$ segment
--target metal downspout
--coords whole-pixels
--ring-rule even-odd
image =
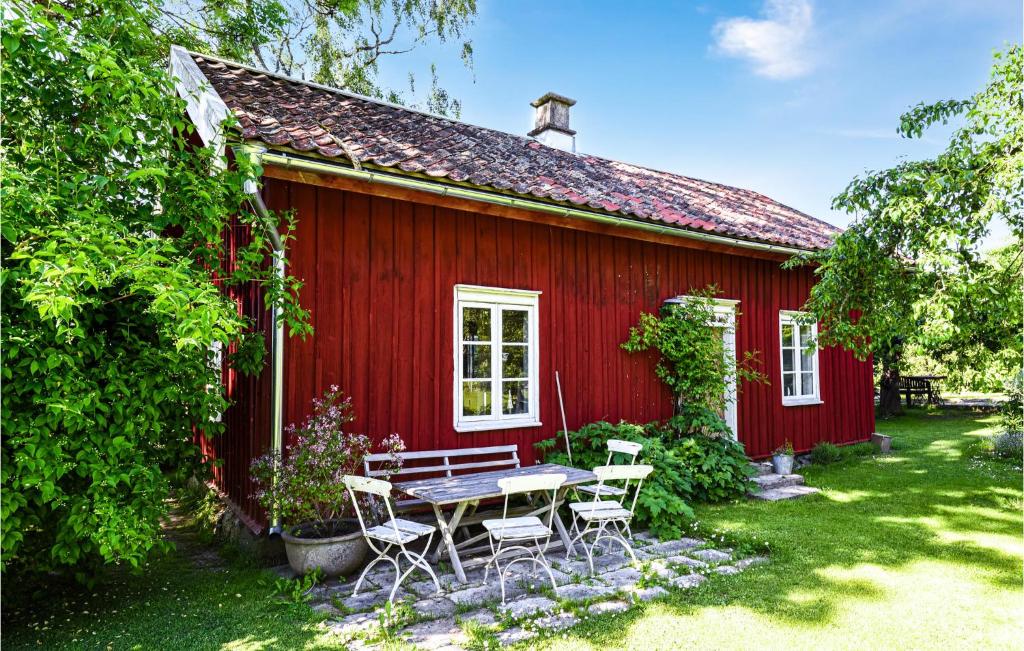
[[[281,309],[276,305],[271,305],[270,309],[273,331],[271,346],[272,367],[271,450],[276,455],[283,451],[283,368],[284,346],[284,326],[281,320]],[[249,195],[250,203],[263,222],[273,247],[272,262],[277,278],[283,282],[285,275],[285,265],[284,246],[273,219],[260,194],[258,185],[255,179],[247,179],[244,184],[245,192]],[[281,533],[281,522],[277,513],[273,513],[269,534]],[[247,148],[247,152],[258,159],[262,152],[253,148]]]

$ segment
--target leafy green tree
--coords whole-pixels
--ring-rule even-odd
[[[917,105],[901,117],[899,133],[906,138],[920,137],[931,126],[957,121],[946,150],[933,159],[902,162],[895,167],[856,178],[834,201],[834,206],[858,216],[827,250],[790,263],[816,262],[818,278],[806,308],[821,321],[820,344],[842,346],[865,358],[872,354],[881,367],[881,412],[884,416],[901,410],[897,388],[907,346],[916,343],[938,357],[946,356],[964,367],[983,364],[996,355],[1018,369],[1021,364],[1021,239],[1024,232],[1024,56],[1018,44],[996,54],[991,79],[985,88],[968,99]],[[979,245],[999,222],[1006,225],[1014,244],[987,256]]]
[[[319,83],[402,104],[409,104],[410,100],[400,90],[382,87],[378,80],[381,60],[408,52],[429,42],[459,41],[462,61],[468,67],[472,66],[473,48],[465,34],[477,15],[476,0],[188,0],[180,3],[167,0],[161,3],[161,18],[157,25],[170,39],[185,47],[252,64],[272,71],[310,79]],[[439,114],[458,116],[462,105],[439,85],[436,67],[431,65],[431,87],[421,107]],[[415,76],[409,73],[409,93],[416,94]]]
[[[196,432],[219,433],[218,415],[226,408],[215,350],[234,351],[252,328],[222,290],[249,281],[266,287],[268,303],[278,304],[293,334],[309,332],[306,316],[296,301],[299,285],[292,277],[280,282],[266,264],[271,251],[267,228],[245,204],[244,179],[258,173],[246,159],[229,162],[213,151],[189,144],[192,131],[167,69],[168,43],[150,28],[160,17],[152,5],[141,0],[6,3],[2,27],[3,130],[0,157],[2,221],[2,461],[2,566],[45,571],[73,568],[85,580],[93,563],[124,563],[138,568],[150,552],[165,546],[159,530],[171,481],[204,471],[205,464],[194,441]],[[237,250],[235,269],[223,268],[225,228],[234,223],[252,230],[251,242]]]

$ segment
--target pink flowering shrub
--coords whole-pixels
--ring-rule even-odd
[[[336,385],[332,386],[322,398],[313,400],[314,412],[300,428],[290,424],[285,431],[293,442],[284,458],[280,453],[270,452],[254,460],[250,470],[258,488],[253,497],[269,512],[276,512],[283,521],[293,527],[304,526],[301,531],[293,529],[293,535],[304,537],[329,537],[352,532],[350,527],[342,526],[339,520],[354,516],[350,498],[342,479],[345,475],[361,474],[363,458],[371,452],[372,444],[370,437],[345,431],[345,426],[353,420],[351,398],[345,398]],[[398,434],[391,434],[382,443],[383,451],[394,455],[406,448]],[[392,473],[400,468],[401,460],[395,456],[388,469]]]

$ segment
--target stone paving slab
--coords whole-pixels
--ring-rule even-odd
[[[580,620],[572,613],[566,611],[543,616],[535,620],[536,627],[542,630],[551,631],[556,631],[568,628],[576,624]]]
[[[693,568],[701,568],[707,566],[706,562],[682,555],[678,555],[674,556],[670,556],[664,559],[668,564],[685,566]]]
[[[620,600],[612,600],[608,601],[598,602],[590,605],[586,611],[591,615],[598,615],[623,612],[627,610],[631,607],[628,602]]]
[[[499,607],[499,611],[514,619],[520,619],[541,612],[549,612],[556,604],[556,602],[546,597],[528,597],[512,601]]]
[[[680,576],[670,581],[670,584],[675,587],[685,589],[698,586],[706,580],[705,576],[698,574],[689,574]]]
[[[645,559],[642,564],[633,565],[620,548],[594,555],[595,573],[592,577],[585,556],[579,555],[567,561],[559,553],[549,554],[558,588],[552,597],[547,573],[524,564],[505,580],[507,603],[500,604],[501,590],[495,571],[490,573],[487,583],[483,583],[483,567],[468,571],[471,584],[458,583],[450,573],[438,574],[444,595],[437,595],[433,582],[421,575],[418,581],[406,583],[398,594],[421,621],[396,632],[397,637],[411,647],[435,651],[460,649],[471,642],[461,628],[470,622],[493,630],[500,645],[523,644],[545,631],[560,631],[578,623],[579,616],[566,602],[588,602],[587,616],[623,612],[633,603],[660,598],[669,594],[668,588],[689,589],[706,581],[706,576],[692,572],[713,563],[715,572],[726,575],[736,574],[749,566],[768,561],[763,556],[733,561],[728,550],[706,548],[706,541],[693,538],[666,541],[644,536],[643,547],[637,546],[637,555]],[[379,626],[379,614],[392,585],[387,572],[375,572],[375,578],[386,584],[386,589],[368,589],[356,597],[350,596],[353,584],[327,583],[316,593],[316,609],[331,618],[325,625],[339,636],[350,649],[379,649],[382,643],[370,641],[373,630]],[[329,600],[336,595],[345,607],[359,612],[343,616]]]
[[[746,558],[740,560],[735,563],[736,567],[742,570],[754,565],[767,563],[769,559],[762,556],[754,556]]]
[[[359,635],[367,632],[379,626],[379,620],[376,615],[369,613],[356,613],[344,617],[340,620],[328,622],[327,627],[344,641],[350,640]]]
[[[630,567],[626,567],[600,575],[601,580],[614,587],[619,588],[623,588],[636,583],[641,579],[642,573],[637,569]]]
[[[583,584],[569,584],[558,587],[557,596],[561,599],[572,601],[580,601],[590,599],[601,599],[613,595],[617,590],[612,586],[600,584],[591,585]]]
[[[456,604],[449,599],[442,597],[433,597],[435,598],[424,599],[416,601],[412,604],[412,609],[421,617],[428,619],[435,619],[454,615],[457,609]]]
[[[479,609],[459,616],[460,621],[465,622],[473,622],[482,626],[489,626],[494,625],[497,621],[497,616],[491,610],[485,609]]]
[[[731,560],[731,555],[725,552],[713,549],[704,549],[691,552],[691,556],[706,562],[709,563],[721,563]]]
[[[498,632],[496,636],[499,642],[503,646],[507,646],[520,643],[531,639],[537,636],[537,632],[526,629],[516,626],[505,630]]]
[[[413,625],[402,631],[402,636],[409,643],[421,649],[437,649],[465,641],[465,636],[461,629],[450,619],[425,622]]]
[[[650,587],[640,589],[632,588],[628,590],[634,597],[642,601],[647,601],[668,595],[668,591],[664,588],[660,586],[652,586]]]

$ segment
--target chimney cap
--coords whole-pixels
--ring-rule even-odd
[[[571,107],[576,104],[576,100],[567,97],[553,92],[547,92],[535,101],[531,102],[531,106],[537,108],[550,101],[553,101],[561,103]]]

